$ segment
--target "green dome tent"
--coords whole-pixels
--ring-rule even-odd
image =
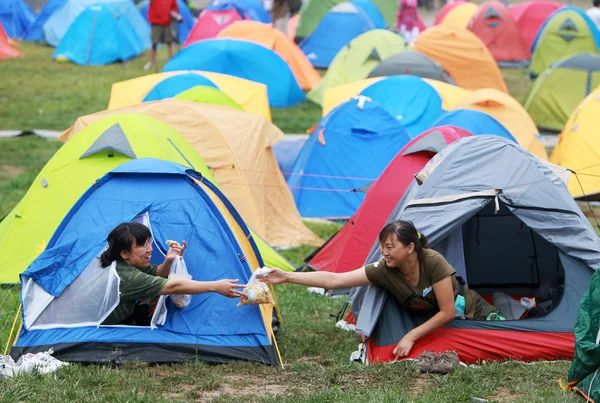
[[[216,105],[224,106],[240,110],[244,110],[241,106],[225,93],[217,89],[206,86],[196,86],[178,94],[175,99],[186,101],[191,101]]]

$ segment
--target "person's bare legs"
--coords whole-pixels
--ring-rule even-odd
[[[156,60],[157,46],[158,45],[153,43],[150,51],[149,60],[145,66],[144,65],[144,70],[148,70],[154,66],[156,66]]]
[[[174,55],[174,47],[172,42],[171,41],[168,45],[169,59],[171,59]]]

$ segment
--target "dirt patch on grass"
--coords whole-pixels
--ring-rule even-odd
[[[218,390],[212,391],[208,391],[199,393],[200,397],[197,401],[207,403],[222,396],[232,396],[237,398],[242,397],[251,397],[278,396],[284,394],[288,389],[288,387],[279,383],[272,382],[268,379],[252,376],[228,375],[223,378],[223,382]]]
[[[23,172],[23,168],[13,165],[0,164],[0,178],[13,178],[19,175]]]
[[[429,390],[431,386],[434,381],[430,376],[418,376],[412,379],[413,384],[409,387],[408,391],[414,395],[421,393],[425,390]]]
[[[488,396],[485,398],[491,402],[500,402],[505,403],[516,402],[521,400],[524,394],[516,393],[512,392],[507,388],[502,387],[496,391],[493,395]]]

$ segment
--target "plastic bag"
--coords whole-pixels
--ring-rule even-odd
[[[268,285],[257,279],[257,273],[259,277],[266,275],[269,269],[267,268],[258,268],[252,275],[247,283],[242,296],[238,305],[259,304],[274,304],[274,301]]]
[[[176,278],[192,279],[192,277],[189,273],[186,265],[184,260],[182,256],[178,256],[173,260],[168,277],[169,280]],[[190,294],[170,294],[169,296],[173,303],[179,308],[183,308],[189,305],[192,298]]]

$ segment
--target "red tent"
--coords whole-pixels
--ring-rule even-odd
[[[389,164],[376,181],[371,184],[364,200],[360,207],[342,229],[306,260],[307,265],[316,270],[335,272],[346,272],[357,268],[363,265],[369,252],[376,240],[379,232],[384,225],[393,209],[413,179],[415,174],[421,170],[433,155],[449,144],[463,137],[472,136],[469,132],[460,128],[451,126],[439,126],[431,129],[416,137],[403,148]]]
[[[538,31],[542,25],[551,14],[558,9],[564,6],[564,4],[548,0],[534,0],[512,5],[509,7],[509,11],[518,26],[527,48],[530,50]]]
[[[454,0],[456,1],[449,2],[444,5],[440,10],[435,18],[434,23],[434,25],[439,25],[443,20],[446,15],[453,9],[459,5],[467,3],[469,1],[463,0]]]
[[[8,58],[21,56],[18,50],[13,48],[10,44],[14,43],[8,36],[5,31],[1,23],[0,24],[0,60]]]
[[[237,21],[243,20],[244,19],[237,10],[232,8],[233,9],[219,10],[206,10],[202,12],[194,26],[182,46],[185,47],[202,40],[213,38],[222,30]]]
[[[469,24],[468,29],[481,39],[481,40],[487,47],[497,62],[502,62],[525,61],[531,59],[531,54],[522,36],[517,24],[508,10],[503,4],[496,0],[492,0],[482,4],[472,18]]]

